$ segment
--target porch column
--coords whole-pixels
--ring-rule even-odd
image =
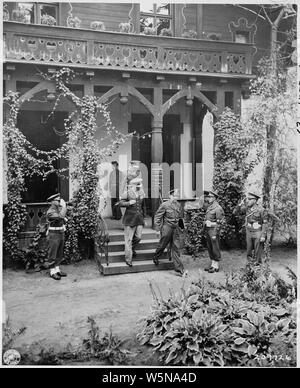
[[[162,132],[163,124],[161,120],[157,121],[152,119],[151,129],[152,128],[151,154],[151,194],[152,202],[151,200],[152,208],[152,224],[155,213],[159,206],[160,202],[160,195],[162,187],[162,171],[163,149],[163,143]]]
[[[189,111],[188,118],[188,122],[183,122],[183,132],[181,135],[181,145],[180,143],[181,151],[180,149],[181,158],[180,162],[181,166],[181,179],[180,196],[184,198],[192,198],[192,174],[193,170],[192,165],[192,128],[190,116],[190,109]]]

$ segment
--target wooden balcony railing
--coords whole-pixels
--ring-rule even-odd
[[[177,38],[173,37],[151,36],[102,31],[97,31],[60,27],[53,27],[41,25],[31,25],[14,22],[4,22],[4,60],[10,62],[17,62],[53,65],[59,65],[73,67],[96,68],[117,70],[180,74],[219,75],[240,78],[248,78],[252,71],[252,59],[253,45],[222,41]]]

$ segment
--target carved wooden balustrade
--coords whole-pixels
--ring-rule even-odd
[[[95,31],[62,27],[53,27],[42,25],[31,25],[14,22],[4,22],[4,60],[8,62],[15,62],[67,66],[72,67],[97,68],[119,70],[126,70],[161,73],[192,74],[222,76],[226,75],[236,78],[246,78],[252,74],[252,61],[253,45],[232,42],[178,38],[172,37],[151,36],[102,31]]]
[[[45,215],[49,207],[49,203],[26,203],[26,208],[27,214],[26,223],[23,229],[23,231],[35,231],[38,224],[41,223],[45,223],[46,221]]]

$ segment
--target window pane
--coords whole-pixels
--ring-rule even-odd
[[[154,18],[150,17],[144,17],[143,19],[143,16],[140,20],[140,31],[143,32],[146,27],[151,27],[151,29],[154,25]]]
[[[159,35],[162,29],[167,28],[165,29],[169,29],[171,26],[171,21],[170,19],[162,18],[157,18],[156,23],[157,21],[157,34]]]
[[[157,7],[157,13],[166,15],[170,15],[170,4],[165,3],[163,4],[162,4],[158,6]]]
[[[18,2],[18,9],[24,14],[19,16],[22,20],[17,20],[25,23],[34,23],[34,4],[32,3],[24,3],[20,2],[19,4]]]
[[[146,4],[150,2],[141,2],[140,7],[140,12],[143,13],[152,13],[154,12],[154,8],[155,4]]]
[[[42,5],[41,4],[40,9],[41,16],[46,14],[47,15],[54,17],[56,20],[57,15],[57,11],[56,13],[57,7],[54,5]]]

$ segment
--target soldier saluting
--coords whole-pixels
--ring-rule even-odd
[[[246,198],[242,200],[238,206],[234,209],[233,214],[245,214],[246,239],[247,249],[247,258],[249,261],[252,260],[257,263],[262,263],[262,258],[263,244],[266,238],[267,218],[267,212],[260,206],[257,203],[260,197],[260,196],[252,192],[248,192],[247,199],[247,203],[245,204]]]
[[[67,220],[66,217],[67,207],[65,201],[61,199],[60,192],[49,197],[46,201],[52,203],[46,214],[46,218],[49,224],[47,235],[48,247],[49,245],[48,254],[48,260],[50,263],[50,277],[55,280],[59,280],[63,277],[68,275],[61,271],[59,267],[63,257],[64,242],[65,230],[66,228],[64,224]]]

